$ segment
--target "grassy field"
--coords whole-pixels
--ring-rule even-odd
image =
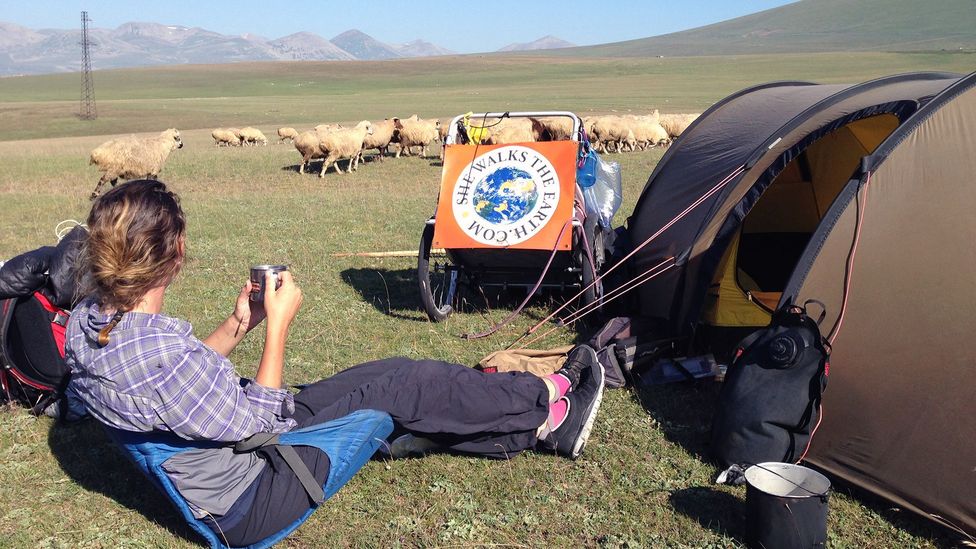
[[[376,62],[259,63],[102,71],[94,72],[99,119],[93,122],[77,120],[79,74],[62,74],[0,79],[0,140],[7,140],[157,131],[170,127],[185,129],[256,125],[310,127],[322,122],[354,121],[420,113],[423,117],[446,117],[469,111],[499,110],[568,109],[578,113],[647,112],[656,107],[663,112],[700,112],[726,95],[756,83],[778,80],[808,80],[816,82],[860,82],[884,75],[915,70],[972,72],[976,67],[973,55],[942,53],[835,53],[673,58],[544,58],[532,56],[468,56]]]
[[[641,109],[700,110],[729,91],[767,79],[792,78],[844,81],[870,66],[864,78],[916,68],[966,70],[946,60],[870,55],[852,55],[852,62],[831,72],[828,59],[790,74],[788,60],[746,59],[726,68],[717,60],[630,60],[593,64],[532,61],[529,65],[487,57],[482,68],[447,59],[459,73],[426,75],[420,62],[368,65],[361,75],[339,65],[308,65],[266,65],[273,74],[249,74],[245,66],[111,73],[121,89],[113,99],[108,75],[95,75],[102,87],[100,109],[117,116],[88,126],[71,119],[72,100],[59,76],[0,81],[0,196],[0,259],[52,242],[58,221],[85,218],[97,172],[86,164],[88,151],[105,137],[72,135],[250,123],[270,132],[279,124],[366,118],[415,112],[445,116],[472,109],[575,108],[582,111]],[[340,252],[416,249],[423,222],[433,210],[440,174],[438,161],[414,157],[367,164],[351,175],[298,175],[293,147],[213,148],[208,129],[184,131],[185,148],[172,155],[161,177],[180,193],[189,221],[189,260],[167,297],[166,312],[192,321],[198,334],[206,335],[228,312],[251,263],[288,262],[305,292],[305,304],[291,332],[285,377],[290,384],[322,378],[355,363],[395,355],[436,358],[472,365],[544,315],[554,298],[541,300],[510,328],[487,340],[464,341],[457,334],[482,329],[506,315],[509,300],[491,309],[469,309],[440,324],[429,323],[417,304],[415,259],[334,257]],[[736,547],[744,536],[744,489],[712,486],[715,469],[705,458],[709,419],[717,385],[705,383],[634,392],[608,391],[587,450],[576,463],[548,455],[526,454],[505,463],[455,456],[372,462],[283,545],[297,547],[477,546]],[[0,547],[186,547],[199,543],[159,495],[112,447],[94,424],[63,426],[7,408],[0,416]],[[829,522],[831,547],[925,547],[953,545],[955,537],[912,515],[839,487],[831,497]],[[626,198],[617,222],[629,213],[661,150],[615,156],[622,164]],[[232,356],[242,375],[253,374],[263,343],[255,332]],[[547,347],[575,340],[577,334],[566,330],[539,344]],[[236,75],[240,86],[205,86],[222,75]],[[273,94],[261,82],[287,82],[291,93]],[[48,82],[48,89],[33,96],[26,82]],[[323,83],[306,94],[297,83],[305,79]],[[498,79],[516,74],[510,87]],[[383,77],[383,67],[403,71]],[[423,93],[425,82],[439,92]],[[707,73],[722,70],[719,80]]]

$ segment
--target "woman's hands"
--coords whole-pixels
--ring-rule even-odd
[[[274,277],[270,272],[266,273],[263,309],[267,316],[269,332],[282,330],[286,332],[288,328],[300,309],[303,299],[302,291],[295,283],[291,271],[283,271],[276,274],[280,282],[280,286],[276,288]]]
[[[253,284],[248,280],[242,288],[236,300],[235,307],[232,317],[237,323],[237,328],[235,331],[235,335],[239,334],[242,329],[244,334],[250,331],[266,318],[266,315],[263,303],[250,300],[250,295],[253,289]]]
[[[267,315],[267,330],[265,344],[261,362],[254,380],[258,383],[267,387],[277,388],[281,386],[284,361],[284,349],[289,327],[297,314],[303,299],[301,289],[295,284],[290,270],[277,273],[281,284],[276,288],[273,274],[267,273],[265,281],[264,309]]]

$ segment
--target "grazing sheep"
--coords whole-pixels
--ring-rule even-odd
[[[224,146],[237,146],[241,144],[240,137],[230,130],[218,128],[212,131],[212,137],[217,147]]]
[[[326,156],[319,177],[324,177],[326,171],[334,162],[337,173],[343,173],[338,163],[341,158],[348,158],[347,173],[358,168],[358,162],[359,154],[368,135],[373,133],[371,121],[363,120],[353,128],[345,129],[339,129],[328,132],[319,132],[319,147]]]
[[[442,120],[438,119],[438,136],[441,143],[446,143],[447,138],[450,131],[450,123],[452,119]]]
[[[652,115],[646,115],[633,117],[633,121],[631,126],[637,146],[642,150],[646,150],[647,147],[664,146],[670,143],[670,138],[666,130],[658,123],[659,117]]]
[[[570,118],[562,116],[556,116],[554,117],[542,117],[537,119],[540,125],[542,130],[538,138],[539,141],[562,141],[574,139],[573,132],[573,122]]]
[[[360,160],[363,161],[363,151],[370,149],[378,149],[378,157],[381,162],[384,156],[388,153],[389,146],[393,140],[397,130],[393,119],[384,119],[384,121],[374,124],[372,133],[367,135],[363,143],[362,149],[360,153]]]
[[[534,142],[540,139],[545,130],[538,120],[531,118],[506,118],[490,126],[490,134],[485,141],[486,144],[496,145],[527,142]]]
[[[439,156],[440,161],[444,159],[446,142],[447,142],[447,138],[450,132],[451,127],[450,123],[452,119],[442,120],[438,119],[438,136],[442,146]]]
[[[307,131],[300,134],[293,139],[293,144],[298,151],[302,156],[302,161],[299,167],[299,173],[304,174],[304,170],[310,164],[311,160],[320,158],[324,159],[325,155],[319,146],[320,139],[319,132],[313,131]]]
[[[89,164],[97,165],[102,174],[90,198],[94,199],[100,194],[105,183],[110,182],[114,188],[119,178],[131,179],[144,178],[153,179],[157,177],[170,153],[175,149],[182,148],[183,144],[179,131],[175,129],[167,129],[158,136],[151,138],[140,138],[133,135],[108,141],[91,151]]]
[[[396,154],[398,159],[403,151],[410,156],[410,147],[417,146],[421,147],[421,157],[426,158],[428,145],[438,137],[439,131],[440,121],[435,119],[431,120],[422,120],[416,115],[412,115],[409,119],[404,119],[394,118],[393,121],[397,131],[399,147]]]
[[[283,143],[287,140],[291,140],[293,143],[298,134],[297,129],[290,127],[280,127],[277,131],[279,138],[279,142]]]
[[[598,146],[602,145],[603,149],[607,151],[615,150],[617,153],[622,152],[624,144],[633,144],[636,140],[630,127],[630,122],[619,116],[611,116],[596,117],[592,120],[591,135],[591,140],[595,140]]]
[[[240,128],[236,128],[232,127],[233,128],[227,128],[226,130],[234,134],[238,140],[239,143],[243,145],[243,138],[241,132],[242,131]]]
[[[694,114],[668,114],[660,115],[660,124],[668,133],[670,137],[675,138],[681,135],[688,127],[701,113]]]
[[[246,145],[249,144],[255,145],[260,142],[262,144],[266,146],[268,141],[262,132],[256,128],[250,127],[244,127],[240,132],[242,143]]]

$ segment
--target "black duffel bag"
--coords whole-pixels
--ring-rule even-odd
[[[711,434],[711,450],[713,457],[725,467],[736,465],[746,466],[764,462],[798,462],[804,457],[820,416],[820,405],[829,370],[829,345],[819,331],[819,324],[825,316],[824,311],[816,321],[807,314],[807,305],[816,301],[808,301],[802,306],[788,305],[774,313],[770,325],[746,337],[739,345],[728,369],[713,422]]]

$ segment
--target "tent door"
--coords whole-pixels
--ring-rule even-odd
[[[862,157],[872,152],[901,122],[895,114],[880,114],[851,122],[819,138],[794,157],[773,180],[746,216],[723,256],[709,292],[703,318],[707,324],[724,327],[763,326],[768,324],[793,271],[812,235],[832,203],[857,168]]]

